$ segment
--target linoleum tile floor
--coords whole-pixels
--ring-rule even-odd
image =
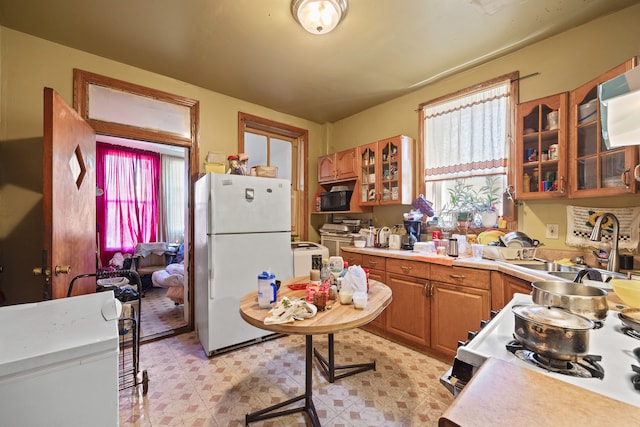
[[[195,333],[193,332],[140,345],[140,370],[146,370],[149,377],[148,393],[143,397],[141,387],[120,390],[119,416],[121,426],[207,426],[211,427],[244,426],[246,414],[286,400],[304,393],[305,336],[292,335],[269,340],[227,353],[208,358],[202,349]],[[334,334],[335,361],[337,365],[376,361],[376,370],[359,373],[330,383],[324,376],[316,359],[313,365],[313,401],[322,425],[351,427],[370,426],[435,426],[439,417],[454,399],[438,381],[449,365],[362,330],[356,329]],[[302,412],[250,424],[252,426],[306,426],[309,422]],[[314,347],[326,355],[327,335],[314,335]],[[298,402],[286,408],[299,406],[302,402]]]

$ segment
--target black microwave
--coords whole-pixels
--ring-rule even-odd
[[[323,192],[320,194],[321,202],[321,211],[346,211],[350,210],[350,203],[353,191],[349,190],[345,190],[341,191]]]

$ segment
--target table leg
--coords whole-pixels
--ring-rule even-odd
[[[299,412],[306,412],[309,417],[311,422],[314,427],[320,427],[320,423],[317,414],[312,398],[312,376],[313,350],[312,335],[306,335],[305,362],[305,392],[304,394],[255,412],[245,415],[245,424],[248,425],[252,422],[273,418]],[[274,411],[304,399],[305,406],[275,412]]]
[[[339,379],[359,373],[376,369],[376,365],[375,361],[370,363],[343,365],[336,366],[334,358],[334,334],[328,334],[328,359],[321,355],[317,349],[314,349],[315,356],[330,383],[332,383],[337,379]],[[336,375],[336,370],[349,370],[349,371]]]

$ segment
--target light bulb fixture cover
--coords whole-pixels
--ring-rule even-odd
[[[292,0],[291,5],[291,13],[298,23],[308,32],[314,34],[325,34],[333,30],[339,24],[346,14],[348,5],[346,0]]]

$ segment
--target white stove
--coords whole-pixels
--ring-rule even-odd
[[[622,324],[615,311],[610,311],[601,328],[590,330],[589,347],[589,354],[602,356],[600,363],[604,371],[604,378],[583,378],[550,371],[521,359],[506,349],[506,344],[513,341],[514,322],[513,305],[532,304],[531,295],[515,294],[513,299],[467,344],[458,348],[453,371],[466,372],[471,377],[489,357],[497,358],[521,366],[634,406],[640,407],[640,391],[634,389],[631,379],[636,375],[632,370],[631,364],[640,365],[633,353],[633,349],[640,346],[640,339],[626,335],[622,330]],[[460,385],[452,386],[458,390],[452,389],[451,377],[452,369],[441,378],[441,382],[455,395],[464,385],[465,381]]]

